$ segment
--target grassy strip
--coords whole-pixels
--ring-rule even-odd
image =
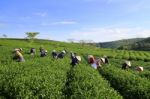
[[[128,72],[132,73],[136,75],[138,75],[142,77],[144,77],[148,79],[150,79],[150,72],[148,68],[149,64],[148,62],[138,61],[130,61],[132,62],[132,66],[133,67],[129,68]],[[117,67],[121,69],[121,64],[124,62],[119,60],[119,59],[111,59],[110,62],[111,64],[116,66]],[[144,71],[142,72],[138,72],[135,70],[136,66],[143,66],[144,67]]]
[[[66,88],[64,88],[66,93],[67,93],[67,97],[66,95],[65,99],[122,99],[122,96],[112,88],[110,86],[108,82],[101,77],[97,71],[92,68],[88,66],[85,66],[85,64],[83,64],[76,66],[77,67],[71,69],[70,72],[69,74],[68,72],[69,77]]]
[[[69,65],[63,65],[66,64],[70,64],[65,62],[68,62],[68,59],[65,59],[57,61],[50,61],[52,60],[46,57],[47,58],[39,58],[29,62],[23,63],[21,64],[20,69],[18,64],[18,66],[10,65],[15,69],[10,70],[7,66],[7,69],[2,69],[2,67],[1,66],[0,80],[1,78],[0,82],[1,86],[0,87],[1,93],[0,93],[2,97],[14,99],[19,98],[24,98],[22,99],[29,98],[31,99],[36,98],[50,98],[48,99],[61,98],[62,96],[62,89],[66,81],[66,74],[70,67]],[[17,70],[16,66],[17,67],[19,68]],[[11,75],[15,74],[14,75],[14,76]]]
[[[104,77],[111,83],[112,87],[119,91],[125,99],[150,99],[150,84],[149,80],[148,80],[144,78],[139,77],[139,76],[134,74],[127,71],[122,70],[114,66],[108,66],[104,68],[99,70],[103,77]]]

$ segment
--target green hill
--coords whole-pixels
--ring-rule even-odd
[[[124,46],[128,45],[133,44],[135,43],[143,40],[143,38],[136,38],[132,39],[127,39],[115,41],[109,42],[98,43],[97,46],[101,47],[102,48],[119,48],[120,46]]]
[[[103,48],[111,48],[115,49],[128,50],[139,50],[143,51],[141,50],[145,51],[149,51],[150,49],[150,37],[148,38],[139,38],[129,39],[114,41],[110,42],[98,43],[97,46]]]
[[[127,45],[131,47],[131,49],[135,50],[139,50],[150,51],[150,37],[148,38],[147,38],[143,40],[130,45]]]

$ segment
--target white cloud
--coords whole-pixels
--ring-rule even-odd
[[[58,24],[62,25],[60,24],[65,25],[77,24],[77,22],[75,21],[69,21],[65,20],[67,21],[61,21],[52,23],[55,25],[60,25]]]
[[[47,12],[38,12],[34,14],[41,17],[46,17],[48,15]]]
[[[79,40],[92,40],[98,42],[112,41],[116,40],[125,39],[139,37],[149,37],[150,35],[150,30],[148,30],[137,28],[109,28],[105,27],[103,28],[93,28],[80,31],[75,31],[71,33],[70,33],[69,37],[72,38]]]
[[[64,21],[52,22],[47,22],[43,21],[41,24],[41,26],[45,26],[58,25],[73,25],[78,23],[75,21]]]
[[[150,30],[142,30],[138,32],[137,33],[137,37],[150,37]]]

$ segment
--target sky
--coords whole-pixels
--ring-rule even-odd
[[[104,42],[117,40],[124,39],[144,37],[150,37],[150,0],[0,0],[0,38],[4,33],[10,38],[26,38],[26,32],[37,32],[41,33],[36,38],[55,40],[60,41],[68,41],[68,39],[74,39],[75,41],[82,40],[92,40],[95,42]]]

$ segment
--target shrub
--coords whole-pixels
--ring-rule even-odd
[[[137,75],[135,75],[127,71],[122,70],[117,68],[117,67],[112,66],[110,67],[106,67],[100,70],[100,72],[103,76],[104,77],[110,82],[112,86],[122,94],[124,98],[129,99],[149,99],[150,97],[150,84],[148,80],[144,78],[142,78]]]

